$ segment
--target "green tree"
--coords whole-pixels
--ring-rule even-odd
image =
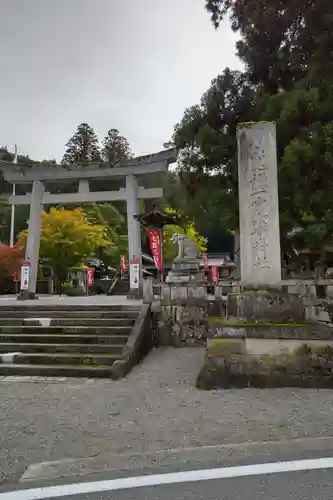
[[[84,210],[89,220],[98,225],[105,227],[107,238],[112,244],[105,247],[101,248],[100,255],[106,264],[119,268],[121,254],[127,254],[128,242],[126,223],[124,218],[116,208],[111,204],[106,203],[100,204],[92,203],[84,206]]]
[[[84,164],[88,162],[96,162],[100,161],[99,141],[92,127],[86,123],[81,123],[78,127],[76,132],[67,143],[65,152],[62,160],[62,164]]]
[[[318,249],[320,245],[330,242],[332,233],[332,224],[333,202],[331,196],[333,184],[333,119],[332,88],[321,85],[316,88],[309,86],[306,80],[302,80],[290,91],[267,97],[264,102],[263,118],[277,121],[278,143],[280,215],[283,237],[287,230],[296,226],[304,229],[304,242],[307,247]]]
[[[12,162],[14,158],[14,154],[8,151],[7,147],[0,147],[0,160],[6,162]]]
[[[0,242],[4,243],[8,243],[10,235],[11,206],[7,200],[7,196],[12,193],[12,185],[5,181],[1,172],[0,174]],[[0,147],[0,162],[8,163],[12,163],[14,159],[14,154],[8,151],[6,147]]]
[[[119,161],[128,159],[134,157],[128,141],[125,137],[120,135],[119,131],[116,129],[110,129],[105,137],[103,141],[102,155],[102,159],[107,162],[112,166],[113,166]]]
[[[333,3],[329,0],[205,0],[206,9],[210,12],[215,28],[228,15],[231,21],[232,29],[241,35],[241,39],[237,43],[237,54],[245,64],[248,73],[253,83],[263,86],[264,90],[274,94],[279,88],[290,89],[299,80],[307,76],[329,80],[333,74],[333,59],[327,55],[332,52],[333,42],[333,33],[332,29],[333,15]]]
[[[14,160],[14,153],[8,151],[7,147],[0,147],[0,161],[3,162],[8,163],[12,163]],[[18,164],[20,164],[26,166],[30,166],[37,163],[41,163],[36,161],[35,161],[28,156],[29,155],[24,155],[18,154],[17,160]]]
[[[178,167],[180,178],[187,193],[185,210],[190,212],[192,218],[200,229],[203,218],[231,229],[237,229],[238,193],[236,152],[236,127],[239,122],[267,120],[275,120],[277,125],[280,220],[282,243],[286,243],[285,234],[296,225],[306,229],[307,241],[316,246],[331,236],[331,216],[333,209],[331,198],[333,173],[332,164],[332,135],[333,113],[332,100],[333,74],[331,60],[327,56],[333,46],[333,33],[330,28],[333,17],[333,4],[325,0],[314,1],[297,0],[290,2],[283,0],[269,0],[264,3],[256,0],[206,0],[206,6],[216,27],[227,14],[231,19],[233,29],[242,36],[236,47],[238,55],[246,65],[243,73],[226,70],[214,80],[199,104],[185,111],[182,121],[175,126],[172,142],[182,150]]]
[[[257,115],[257,110],[255,104],[256,91],[248,81],[245,75],[238,71],[232,71],[227,67],[224,72],[212,81],[211,86],[203,95],[199,105],[193,106],[185,110],[182,120],[175,126],[173,135],[170,143],[181,151],[178,166],[178,179],[183,188],[183,195],[178,198],[182,209],[195,223],[201,232],[205,231],[214,226],[219,227],[225,226],[231,229],[236,229],[238,222],[238,194],[236,129],[239,122],[252,121]]]
[[[57,164],[56,160],[54,159],[50,160],[42,160],[41,162],[37,162],[41,165],[46,166],[56,166]]]
[[[11,204],[10,206],[7,200],[4,196],[0,195],[0,242],[3,243],[7,243],[9,239],[9,231],[11,212]]]
[[[109,239],[106,226],[94,224],[85,214],[83,209],[79,208],[72,210],[67,210],[63,208],[51,208],[49,212],[42,212],[42,222],[40,246],[40,257],[48,260],[54,271],[57,278],[58,284],[62,281],[66,280],[69,268],[82,264],[88,258],[94,256],[95,252],[98,248],[111,246],[114,243]],[[19,236],[19,242],[22,246],[26,245],[28,230],[23,230]]]

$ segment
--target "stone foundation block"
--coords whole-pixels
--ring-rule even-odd
[[[237,347],[235,341],[231,341],[231,345],[235,343],[234,348],[228,351],[225,344],[225,339],[220,339],[207,345],[207,352],[206,361],[197,378],[197,387],[202,389],[235,388],[255,387],[262,388],[291,387],[333,388],[333,346],[316,347],[302,346],[291,353],[280,353],[276,355],[269,355],[253,356],[240,347],[241,343]]]
[[[259,322],[267,321],[268,322],[277,322],[282,323],[299,322],[304,321],[305,317],[304,305],[300,296],[296,295],[287,294],[277,291],[248,291],[241,293],[228,294],[226,309],[228,318],[233,317],[240,321]]]

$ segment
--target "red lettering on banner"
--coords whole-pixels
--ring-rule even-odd
[[[204,269],[207,270],[209,269],[209,263],[208,254],[206,253],[203,254],[203,259]]]
[[[127,256],[123,255],[121,257],[121,269],[123,272],[127,271],[127,264],[126,257]]]
[[[87,275],[88,287],[91,287],[93,285],[94,269],[89,267],[88,267],[87,271]]]
[[[163,268],[163,261],[161,245],[161,230],[159,229],[147,229],[147,232],[154,262],[157,269],[162,272]]]
[[[212,281],[217,282],[219,279],[219,271],[218,266],[212,266]]]

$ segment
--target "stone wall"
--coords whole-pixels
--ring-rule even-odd
[[[198,305],[173,305],[167,306],[157,305],[153,308],[155,321],[155,337],[157,345],[171,345],[176,347],[189,346],[200,346],[205,345],[206,340],[212,336],[221,336],[221,330],[227,327],[220,324],[215,325],[210,322],[210,318],[220,320],[224,320],[225,316],[216,315],[216,309],[220,309],[220,305],[208,301],[206,304]],[[268,324],[256,325],[256,335],[259,342],[262,346],[263,339],[284,339],[284,325]],[[333,323],[323,305],[309,307],[305,310],[314,311],[310,318],[310,312],[305,319],[314,320],[320,331],[320,325],[325,325],[329,327],[333,327]],[[232,333],[237,335],[236,325],[232,326],[227,326]],[[304,336],[302,333],[301,338],[306,338],[308,330],[304,327]],[[279,344],[282,348],[286,348],[285,344],[280,342]],[[333,331],[328,330],[333,340]],[[251,330],[252,326],[247,326],[247,331]],[[249,338],[253,339],[255,337],[250,333]],[[312,325],[312,331],[314,331],[314,325]],[[291,326],[287,325],[290,331]],[[298,334],[301,332],[298,327]]]
[[[304,280],[288,279],[280,281],[279,288],[280,290],[289,294],[297,294],[305,298],[320,299],[329,298],[333,298],[333,280]],[[244,288],[240,281],[221,281],[215,285],[215,297],[218,298],[226,295],[229,293],[237,293],[242,292]]]
[[[266,354],[275,354],[279,352],[291,352],[305,343],[320,347],[324,345],[333,344],[333,325],[324,323],[272,323],[238,323],[226,320],[225,318],[212,317],[207,319],[208,324],[207,333],[207,344],[214,339],[218,340],[223,339],[242,339],[244,346],[249,354],[257,355]]]
[[[235,293],[242,287],[234,283],[227,286],[223,282],[216,286],[214,295],[207,293],[207,284],[191,285],[170,285],[164,284],[162,290],[159,288],[154,300],[156,340],[158,344],[179,346],[192,345],[203,345],[211,330],[211,325],[208,320],[209,317],[223,318],[227,316],[249,321],[253,320],[249,314],[249,298],[252,293],[239,294]],[[298,321],[302,323],[309,322],[332,325],[333,310],[329,313],[327,305],[327,299],[318,298],[311,295],[314,286],[312,281],[299,287],[303,295],[293,293],[287,294],[280,291],[271,291],[269,295],[256,293],[256,321],[285,323]],[[327,284],[327,279],[325,287],[329,290],[333,289],[333,285]],[[152,286],[150,292],[150,301],[153,296]],[[297,287],[293,283],[288,287]]]
[[[179,285],[162,283],[153,285],[153,280],[145,279],[143,285],[143,298],[145,303],[151,303],[154,297],[159,298],[164,304],[177,303],[181,302],[186,303],[193,302],[204,299],[223,299],[228,293],[239,293],[249,288],[243,287],[240,281],[222,280],[216,283],[198,282]],[[299,280],[289,279],[280,281],[278,289],[283,292],[290,294],[295,294],[307,299],[333,299],[333,280]]]
[[[270,354],[268,353],[253,355],[247,351],[243,339],[215,339],[207,344],[205,363],[199,373],[197,380],[197,387],[203,389],[226,389],[234,387],[253,387],[262,388],[285,387],[333,388],[333,345],[313,346],[304,344],[292,351]]]
[[[301,322],[305,321],[305,309],[302,298],[298,295],[294,294],[289,294],[281,291],[269,290],[256,291],[250,290],[238,293],[229,293],[226,299],[226,316],[229,318],[234,318],[238,321],[255,322],[276,322],[280,323]]]
[[[265,290],[236,289],[234,284],[225,296],[221,286],[215,287],[215,295],[208,295],[206,285],[202,284],[196,291],[192,285],[165,285],[160,295],[155,297],[153,310],[155,321],[155,336],[157,345],[172,345],[176,347],[206,345],[206,361],[199,374],[197,385],[204,389],[253,386],[260,387],[296,386],[313,387],[333,387],[333,301],[312,296],[309,289],[313,284],[304,287],[303,294],[289,293],[284,288]]]
[[[249,386],[262,387],[296,386],[313,387],[333,387],[333,327],[329,313],[320,321],[314,317],[311,321],[306,319],[309,299],[279,290],[246,291],[228,294],[225,303],[225,317],[208,317],[209,326],[207,330],[206,359],[199,375],[197,383],[198,387],[209,389],[214,388],[245,387]],[[311,308],[315,308],[310,300]],[[326,305],[322,304],[324,310]]]
[[[155,323],[156,333],[155,335],[158,345],[171,345],[175,347],[190,346],[200,346],[204,345],[208,334],[208,324],[205,305],[203,302],[202,306],[198,305],[161,305],[155,312]]]
[[[311,339],[313,332],[300,332],[307,338],[288,338],[288,328],[284,327],[285,338],[267,338],[259,339],[256,334],[252,339],[249,331],[242,337],[224,337],[208,339],[207,344],[205,362],[199,373],[196,386],[205,390],[220,388],[243,387],[302,387],[333,388],[333,347],[332,332],[324,332],[317,340]]]

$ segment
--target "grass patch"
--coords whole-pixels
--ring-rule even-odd
[[[304,327],[309,325],[311,323],[286,323],[264,322],[243,322],[231,321],[223,317],[213,316],[208,318],[208,323],[212,325],[217,325],[233,327],[261,327]]]
[[[232,292],[227,295],[233,296],[252,295],[259,295],[266,296],[277,295],[284,296],[288,295],[287,293],[280,289],[274,288],[269,288],[265,289],[252,287],[249,286],[248,288],[241,288],[241,292]]]

